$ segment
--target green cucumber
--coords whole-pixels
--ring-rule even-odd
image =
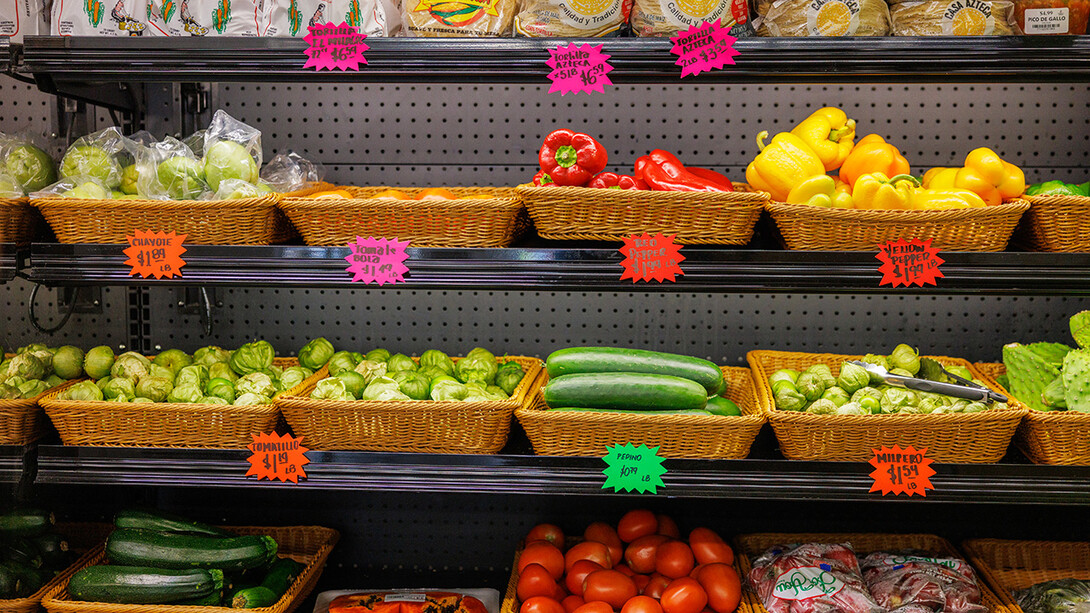
[[[723,380],[720,386],[717,390],[714,395],[719,396],[725,397],[728,390],[728,385],[726,379]]]
[[[726,398],[719,396],[715,396],[708,399],[706,409],[713,414],[723,416],[742,416],[741,411],[737,404]]]
[[[183,517],[159,511],[152,511],[133,509],[126,509],[117,513],[114,519],[114,523],[117,528],[127,528],[149,530],[174,533],[195,534],[224,537],[236,536],[233,533],[204,523],[193,521]]]
[[[12,562],[30,567],[34,569],[38,569],[42,567],[43,561],[36,546],[28,540],[23,538],[14,538],[0,543],[0,560]]]
[[[698,383],[706,389],[705,396],[716,393],[723,382],[723,371],[712,362],[699,358],[675,354],[643,350],[603,347],[574,347],[555,351],[547,357],[546,366],[549,377],[553,379],[570,374],[585,373],[623,372],[668,375],[689,379]]]
[[[263,607],[269,607],[277,603],[280,598],[273,591],[265,587],[259,586],[243,589],[238,591],[232,596],[230,604],[231,608],[240,609],[249,609]]]
[[[564,411],[565,412],[581,412],[612,413],[616,414],[621,413],[629,414],[654,415],[712,415],[714,414],[705,409],[667,410],[644,410],[622,409],[606,409],[579,407],[559,407],[546,409],[550,412]]]
[[[55,519],[52,513],[36,509],[29,510],[18,510],[0,515],[0,538],[37,536],[50,530],[55,524]]]
[[[75,573],[70,579],[67,587],[69,595],[76,600],[128,604],[159,604],[204,597],[221,589],[223,584],[223,572],[215,569],[170,570],[157,568],[117,565],[87,566]]]
[[[264,565],[276,556],[277,544],[270,536],[241,536],[226,538],[198,535],[174,534],[132,529],[117,529],[107,538],[106,553],[112,563],[134,566],[149,566],[172,569],[203,568],[237,571]]]
[[[639,410],[672,410],[703,409],[707,402],[707,392],[701,385],[689,379],[674,376],[643,373],[579,373],[561,376],[550,381],[543,390],[544,400],[549,407],[576,407]]]
[[[41,556],[44,567],[56,569],[60,569],[66,566],[70,563],[71,559],[69,544],[63,535],[51,532],[28,539],[34,544]]]

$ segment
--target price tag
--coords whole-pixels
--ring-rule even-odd
[[[607,61],[610,56],[602,53],[602,45],[593,46],[589,44],[579,45],[573,43],[566,46],[559,46],[554,49],[549,49],[550,58],[546,63],[552,70],[547,77],[553,82],[548,92],[551,93],[559,91],[562,96],[568,93],[604,93],[604,85],[613,85],[607,74],[614,69]]]
[[[926,457],[927,448],[916,449],[910,446],[903,449],[895,444],[892,448],[884,447],[874,451],[875,455],[869,462],[875,469],[870,475],[875,481],[869,492],[881,491],[882,495],[901,494],[926,496],[926,489],[934,489],[929,478],[937,473],[931,466],[933,460]]]
[[[721,20],[717,19],[713,22],[703,22],[700,26],[695,25],[671,38],[674,45],[671,52],[679,56],[675,64],[682,67],[681,78],[694,75],[735,64],[734,57],[740,53],[732,47],[736,41],[721,24]]]
[[[180,256],[187,251],[182,245],[187,235],[183,234],[144,231],[136,230],[133,236],[126,236],[130,246],[122,251],[129,259],[124,263],[133,268],[128,275],[133,276],[139,275],[144,278],[155,277],[156,279],[182,277],[181,269],[186,263]]]
[[[607,477],[601,489],[612,489],[616,492],[624,491],[657,494],[657,487],[665,487],[661,477],[668,471],[662,466],[664,458],[657,455],[659,447],[649,448],[645,445],[634,446],[630,444],[607,447],[607,454],[602,458],[608,467],[601,472]]]
[[[369,237],[365,239],[358,236],[356,241],[348,245],[352,253],[344,258],[350,264],[345,270],[353,275],[353,282],[371,283],[380,284],[404,282],[404,274],[409,271],[403,262],[409,257],[406,251],[410,241],[399,241],[395,238],[391,239]]]
[[[360,63],[366,65],[367,61],[362,54],[370,48],[364,42],[366,35],[359,33],[358,28],[343,22],[339,25],[331,23],[308,26],[309,34],[303,38],[310,45],[306,52],[308,58],[303,68],[313,68],[317,71],[324,69],[345,71],[349,70],[358,71]]]
[[[676,235],[665,236],[660,233],[653,236],[647,233],[624,239],[624,244],[619,251],[625,256],[621,263],[624,270],[619,280],[631,279],[635,283],[640,280],[647,281],[655,280],[661,282],[665,281],[676,282],[676,276],[685,274],[678,265],[686,258],[680,254],[681,245],[674,244],[673,240]]]
[[[301,445],[303,437],[295,438],[287,434],[279,435],[274,432],[266,434],[253,434],[253,442],[247,446],[252,455],[247,459],[251,465],[245,476],[256,476],[258,480],[265,479],[297,483],[300,478],[306,479],[304,466],[311,461],[304,455],[309,449]]]
[[[876,258],[882,263],[878,269],[883,276],[879,285],[890,285],[895,288],[901,285],[907,287],[914,284],[922,288],[926,284],[936,285],[936,279],[944,276],[938,267],[945,261],[938,257],[938,249],[931,247],[931,239],[921,240],[914,239],[907,241],[901,240],[893,241],[880,245]]]

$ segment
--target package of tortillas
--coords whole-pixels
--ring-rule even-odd
[[[142,36],[146,34],[147,0],[53,0],[50,27],[52,34],[62,36]]]
[[[45,4],[45,0],[3,0],[0,4],[0,37],[8,37],[12,43],[21,43],[25,35],[49,35],[49,14]]]
[[[262,31],[262,36],[279,37],[303,37],[307,35],[309,26],[331,23],[337,25],[342,23],[359,28],[359,32],[370,37],[384,37],[396,35],[401,29],[402,24],[400,10],[395,0],[263,0],[271,4],[267,27]]]
[[[267,20],[267,4],[273,0],[145,0],[149,3],[148,14],[149,27],[155,36],[258,36]]]

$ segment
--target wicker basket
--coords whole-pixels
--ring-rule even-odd
[[[579,187],[545,187],[521,186],[517,188],[536,226],[539,235],[545,239],[620,241],[645,232],[676,234],[674,241],[681,244],[745,245],[751,240],[754,226],[769,198],[767,193],[747,190],[746,186],[738,184],[736,192],[669,192],[583,188]]]
[[[1042,582],[1061,579],[1075,579],[1090,580],[1090,542],[1026,541],[991,539],[975,539],[964,542],[962,546],[981,575],[1013,613],[1023,613],[1021,609],[1012,597],[1014,592]]]
[[[32,399],[0,400],[0,445],[26,445],[40,438],[44,421],[44,414],[39,408],[39,401],[46,397],[49,393],[62,391],[80,380],[72,380],[58,386]]]
[[[416,200],[378,199],[370,197],[389,187],[344,187],[357,197],[352,199],[313,199],[293,197],[285,197],[279,205],[302,235],[306,244],[314,246],[343,246],[354,241],[357,236],[394,238],[411,241],[412,247],[506,247],[513,243],[526,228],[525,222],[520,219],[522,204],[514,190],[509,188],[450,188],[458,197],[493,192],[497,197],[488,199]]]
[[[1031,409],[1019,401],[1011,394],[1004,390],[1011,399],[1013,405],[1023,408],[1028,412],[1017,430],[1015,442],[1021,451],[1032,461],[1039,464],[1075,465],[1090,465],[1090,414],[1071,411],[1040,411]],[[973,365],[985,376],[981,378],[990,386],[1003,390],[995,378],[1007,371],[1002,363],[981,363]]]
[[[38,216],[26,198],[14,199],[0,198],[0,243],[6,242],[14,243],[18,246],[25,246],[29,244],[35,235],[38,220]]]
[[[242,406],[189,403],[130,403],[58,400],[56,390],[51,390],[39,401],[66,445],[204,448],[244,448],[253,441],[252,434],[272,432],[277,425],[279,410],[274,404]],[[296,358],[276,358],[273,363],[283,368],[298,365]],[[316,373],[294,389],[298,390],[318,379]]]
[[[813,364],[827,364],[836,376],[843,361],[857,359],[862,356],[768,351],[751,351],[746,355],[757,383],[758,396],[785,456],[790,459],[849,461],[866,461],[873,457],[875,448],[897,444],[903,446],[926,447],[928,456],[938,462],[993,463],[1002,458],[1026,409],[1013,406],[1004,410],[991,410],[965,414],[818,415],[776,409],[768,377],[777,370],[787,368],[801,370]],[[981,376],[968,361],[956,358],[934,357],[945,365],[965,366],[976,377]]]
[[[877,249],[879,244],[893,240],[932,239],[932,246],[943,251],[1000,251],[1004,250],[1020,218],[1031,205],[1023,200],[1012,200],[997,206],[947,210],[898,210],[838,209],[772,202],[767,207],[783,236],[788,248],[794,250],[868,251]]]
[[[1090,252],[1090,197],[1056,195],[1058,196],[1025,196],[1032,206],[1026,214],[1015,236],[1016,243],[1038,251],[1061,252]]]
[[[697,458],[736,459],[745,458],[765,419],[759,405],[751,371],[745,368],[722,367],[728,386],[728,397],[737,404],[743,413],[741,417],[686,415],[646,415],[638,413],[610,413],[547,411],[540,391],[532,406],[517,410],[515,415],[527,433],[536,454],[560,456],[603,456],[607,446],[637,441],[652,446],[660,446],[659,455],[671,458]],[[543,375],[542,386],[547,380],[547,375]]]
[[[283,557],[288,557],[307,565],[277,603],[270,607],[253,609],[261,613],[289,613],[297,608],[315,587],[329,555],[340,535],[336,530],[315,526],[267,527],[227,527],[240,535],[268,535],[274,538],[278,545],[278,553]],[[233,610],[227,607],[119,604],[73,601],[67,593],[68,578],[49,589],[42,601],[42,606],[51,613],[217,613]],[[99,546],[82,558],[80,568],[104,562],[106,558],[103,546]]]
[[[39,605],[46,594],[56,586],[66,584],[69,578],[84,565],[87,552],[102,543],[113,529],[113,525],[105,523],[63,523],[56,526],[56,531],[65,537],[69,544],[71,551],[83,555],[44,585],[36,592],[28,597],[17,599],[0,599],[0,613],[36,613],[40,610]]]
[[[509,400],[488,402],[437,401],[343,401],[317,400],[307,397],[317,383],[328,371],[323,369],[310,384],[277,398],[277,405],[296,434],[302,435],[308,448],[323,450],[358,450],[393,452],[490,454],[497,452],[506,444],[513,412],[523,406],[539,384],[541,361],[535,358],[505,355],[507,360],[519,362],[526,374]]]
[[[743,603],[747,603],[754,613],[768,613],[756,592],[746,579],[752,568],[752,560],[774,545],[800,543],[850,543],[857,554],[864,555],[881,551],[918,550],[945,556],[967,559],[947,540],[935,535],[921,534],[839,533],[760,533],[737,536],[734,540],[738,559],[743,573]],[[1001,596],[992,591],[988,584],[978,578],[978,582],[982,595],[982,604],[994,613],[1013,613]]]

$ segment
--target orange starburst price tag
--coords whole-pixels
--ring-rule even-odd
[[[647,233],[624,239],[624,244],[619,251],[625,256],[621,264],[624,270],[619,280],[631,279],[635,283],[639,281],[676,281],[676,276],[685,274],[678,265],[686,258],[680,254],[681,245],[674,244],[673,240],[676,235],[665,236],[660,233],[653,236]]]
[[[248,460],[251,465],[245,476],[255,476],[258,480],[263,479],[297,483],[300,478],[307,478],[303,467],[311,461],[304,455],[309,449],[301,445],[302,437],[295,438],[288,434],[280,435],[275,433],[253,434],[253,442],[247,447],[252,453]]]
[[[875,481],[869,492],[881,491],[883,496],[891,494],[896,495],[901,494],[926,496],[926,489],[935,489],[929,478],[937,473],[931,466],[933,460],[926,457],[927,448],[916,449],[910,446],[903,449],[895,444],[892,448],[884,447],[874,451],[875,455],[869,462],[875,469],[870,475]]]
[[[914,284],[922,288],[924,284],[937,285],[936,279],[944,276],[938,267],[945,262],[938,255],[938,248],[931,248],[931,239],[921,240],[914,239],[907,241],[901,240],[888,242],[880,245],[876,258],[882,263],[878,270],[883,276],[879,285],[890,285],[895,288],[901,285],[908,287]]]
[[[122,252],[130,258],[124,263],[132,267],[130,276],[138,275],[144,278],[156,277],[156,279],[182,277],[181,269],[186,263],[180,256],[187,251],[182,244],[187,235],[181,234],[136,230],[133,236],[126,236],[130,246]]]

